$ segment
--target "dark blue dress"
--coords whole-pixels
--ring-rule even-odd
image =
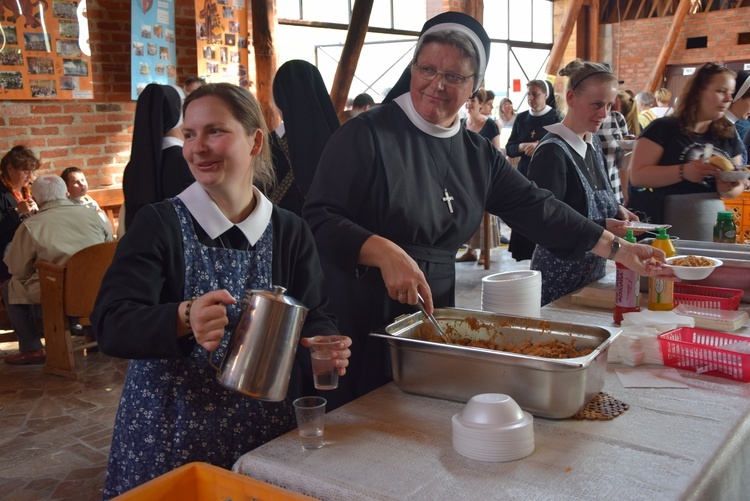
[[[541,304],[545,305],[559,298],[577,290],[605,275],[606,259],[588,252],[581,261],[562,260],[543,247],[537,245],[532,256],[530,269],[542,271],[542,297]],[[586,197],[587,217],[591,220],[599,220],[615,217],[617,212],[617,201],[609,183],[609,178],[604,167],[604,162],[600,147],[594,147],[595,159],[592,169],[598,171],[599,178],[605,180],[603,189],[594,189],[589,182],[566,142],[549,133],[537,146],[537,152],[546,143],[552,143],[562,148],[581,182]],[[552,166],[561,169],[567,166]]]
[[[116,419],[104,491],[104,499],[111,498],[189,462],[201,461],[229,469],[241,455],[294,428],[293,410],[287,401],[276,403],[260,401],[223,388],[216,381],[216,371],[208,363],[208,352],[197,344],[187,358],[169,359],[131,360]],[[200,243],[195,233],[189,212],[181,200],[172,199],[181,226],[185,267],[185,299],[223,288],[237,298],[243,298],[246,290],[270,290],[271,276],[273,233],[271,222],[253,249],[241,250],[209,247]],[[226,306],[230,322],[220,345],[210,356],[215,366],[221,362],[230,336],[241,314],[240,304]]]

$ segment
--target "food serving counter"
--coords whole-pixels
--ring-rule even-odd
[[[451,417],[460,411],[463,404],[404,393],[391,383],[326,415],[326,446],[316,451],[303,451],[295,430],[240,457],[233,469],[263,481],[326,500],[519,499],[746,499],[750,488],[750,384],[681,371],[688,388],[624,388],[614,370],[629,367],[608,364],[603,391],[630,406],[629,410],[611,421],[554,420],[534,417],[536,451],[524,459],[503,463],[486,463],[465,458],[453,450],[451,439]],[[611,313],[573,304],[568,296],[542,309],[543,316],[550,320],[611,326]],[[613,287],[611,275],[600,282],[602,288]],[[740,333],[750,334],[747,326]]]

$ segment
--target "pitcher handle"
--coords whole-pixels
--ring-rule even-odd
[[[206,350],[207,356],[206,354],[206,359],[209,364],[212,368],[216,370],[217,374],[220,373],[220,368],[215,365],[212,360],[212,357],[213,351],[210,351]]]

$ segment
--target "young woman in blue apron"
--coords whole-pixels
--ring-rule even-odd
[[[583,215],[603,226],[617,235],[625,236],[625,221],[638,218],[618,203],[606,171],[600,143],[595,133],[608,114],[616,97],[618,80],[606,66],[576,59],[560,71],[560,75],[569,77],[566,97],[569,109],[563,122],[545,127],[548,132],[537,146],[529,168],[529,178],[542,188],[548,189],[558,198]],[[537,246],[532,257],[531,268],[542,272],[542,305],[547,304],[604,276],[606,259],[588,252],[580,261],[565,260],[544,247]]]
[[[290,401],[262,402],[223,388],[216,381],[216,372],[208,362],[220,363],[241,312],[236,299],[244,297],[245,290],[268,290],[279,284],[309,309],[302,333],[304,346],[310,336],[338,334],[333,319],[321,310],[326,301],[324,279],[311,233],[300,217],[272,205],[252,183],[272,179],[265,124],[259,105],[247,90],[227,84],[213,84],[200,87],[189,96],[184,105],[186,139],[183,153],[197,181],[175,198],[142,208],[119,244],[114,260],[103,281],[92,318],[100,349],[107,354],[132,359],[118,409],[103,498],[111,498],[191,461],[203,461],[229,469],[242,454],[294,428],[294,415]],[[334,357],[341,375],[345,372],[351,342],[347,337]],[[298,364],[309,360],[309,350],[298,350]]]

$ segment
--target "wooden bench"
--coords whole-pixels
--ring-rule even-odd
[[[64,267],[43,260],[34,264],[39,273],[46,356],[45,373],[58,375],[77,380],[74,352],[96,346],[95,342],[74,345],[69,328],[69,317],[78,317],[80,326],[90,325],[89,318],[104,275],[113,259],[116,245],[116,241],[99,244],[85,248],[73,255]]]
[[[88,194],[97,202],[100,207],[106,214],[112,225],[113,230],[116,235],[118,226],[120,209],[124,201],[124,196],[122,187],[107,187],[105,188],[98,188],[89,190]]]

